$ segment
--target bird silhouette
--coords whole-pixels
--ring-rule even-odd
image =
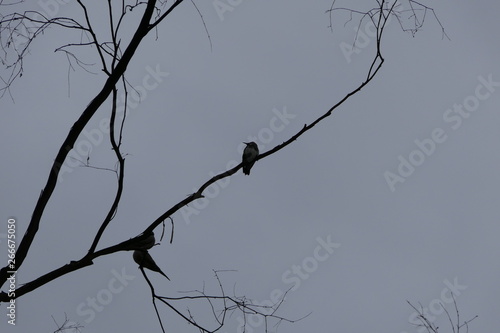
[[[243,172],[245,175],[249,175],[251,169],[254,164],[257,157],[259,153],[258,145],[254,142],[248,142],[250,143],[243,142],[247,145],[246,146],[243,152],[242,160],[243,168]]]
[[[143,250],[147,250],[151,248],[155,245],[155,237],[153,232],[151,232],[148,236],[140,241],[138,241],[134,244],[134,248],[136,249]]]
[[[142,268],[146,268],[153,271],[157,272],[161,274],[167,278],[170,282],[170,280],[166,274],[162,272],[162,271],[159,267],[155,262],[147,250],[135,250],[133,253],[133,258],[136,263]]]

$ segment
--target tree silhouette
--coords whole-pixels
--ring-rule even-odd
[[[59,147],[45,184],[34,208],[30,223],[18,246],[13,264],[0,269],[0,280],[4,286],[13,272],[21,270],[37,233],[43,226],[40,222],[57,185],[61,170],[79,136],[97,112],[104,107],[106,101],[111,99],[109,133],[109,138],[116,161],[117,188],[112,202],[86,253],[76,260],[68,259],[68,263],[21,285],[12,296],[5,290],[0,293],[0,302],[9,302],[65,275],[91,265],[99,257],[121,252],[141,249],[149,236],[169,218],[171,225],[170,243],[173,242],[174,228],[173,214],[193,201],[204,197],[204,191],[211,185],[220,180],[233,175],[242,167],[242,163],[205,181],[195,192],[168,208],[159,216],[144,227],[143,232],[117,244],[97,250],[102,235],[116,214],[122,197],[126,156],[121,150],[124,124],[126,120],[127,98],[130,88],[126,79],[127,68],[145,37],[155,33],[157,27],[176,13],[176,9],[184,3],[196,6],[195,2],[158,0],[136,1],[107,1],[107,16],[108,34],[99,34],[94,27],[88,6],[81,0],[76,0],[79,11],[78,17],[49,17],[42,12],[33,10],[17,11],[17,6],[25,5],[21,1],[13,3],[0,1],[0,5],[5,11],[0,16],[0,42],[2,53],[0,58],[6,74],[2,74],[3,85],[0,89],[0,97],[12,96],[11,91],[13,82],[22,78],[24,60],[28,55],[33,41],[43,34],[49,34],[47,28],[52,27],[78,32],[81,38],[74,42],[62,45],[55,50],[65,54],[71,66],[79,66],[88,71],[88,63],[82,60],[80,53],[83,47],[95,53],[105,80],[99,91],[82,112]],[[359,84],[338,101],[332,102],[332,106],[316,119],[305,125],[286,141],[258,155],[255,162],[274,156],[329,116],[338,108],[372,81],[383,65],[382,40],[387,23],[391,17],[398,21],[402,29],[414,34],[423,26],[427,11],[431,9],[415,1],[408,1],[408,9],[402,9],[397,1],[376,0],[374,7],[364,12],[337,6],[335,0],[327,11],[332,21],[335,13],[348,12],[347,22],[356,17],[360,27],[363,22],[371,22],[375,28],[376,44],[372,60],[367,66],[365,75]],[[217,331],[223,326],[226,313],[238,310],[245,315],[258,314],[278,321],[295,321],[275,315],[282,301],[269,308],[253,304],[244,297],[227,296],[216,270],[215,278],[220,288],[220,295],[210,295],[202,291],[194,291],[193,295],[177,298],[157,295],[153,285],[142,270],[151,291],[154,306],[163,330],[163,325],[156,306],[156,300],[165,305],[190,324],[205,332]],[[217,324],[212,328],[199,323],[188,313],[181,312],[172,304],[187,300],[205,300],[210,306]],[[124,22],[132,13],[141,17],[132,35],[127,35],[124,28]],[[119,105],[118,100],[119,91],[125,95],[125,105]],[[411,23],[408,27],[408,17]]]

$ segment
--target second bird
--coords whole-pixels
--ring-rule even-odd
[[[155,262],[147,250],[135,250],[133,253],[133,258],[136,263],[142,268],[146,268],[153,271],[157,272],[161,274],[169,280],[170,280],[166,274],[162,272],[158,265]]]

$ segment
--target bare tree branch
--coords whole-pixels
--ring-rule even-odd
[[[150,30],[150,21],[156,4],[155,0],[148,1],[141,20],[137,29],[122,57],[118,62],[112,73],[109,76],[101,90],[90,103],[68,133],[68,135],[61,146],[53,164],[46,185],[42,191],[34,210],[29,226],[18,248],[16,255],[16,270],[20,268],[38,231],[40,222],[45,208],[52,195],[57,183],[58,176],[61,168],[69,152],[73,147],[79,135],[95,113],[108,97],[111,93],[116,84],[125,71],[129,63],[142,40],[146,36]],[[0,282],[3,284],[8,277],[7,266],[0,270]],[[91,263],[91,258],[85,258],[83,261],[86,265]]]

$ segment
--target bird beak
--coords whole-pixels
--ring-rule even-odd
[[[250,143],[246,142],[242,142],[247,145]]]

